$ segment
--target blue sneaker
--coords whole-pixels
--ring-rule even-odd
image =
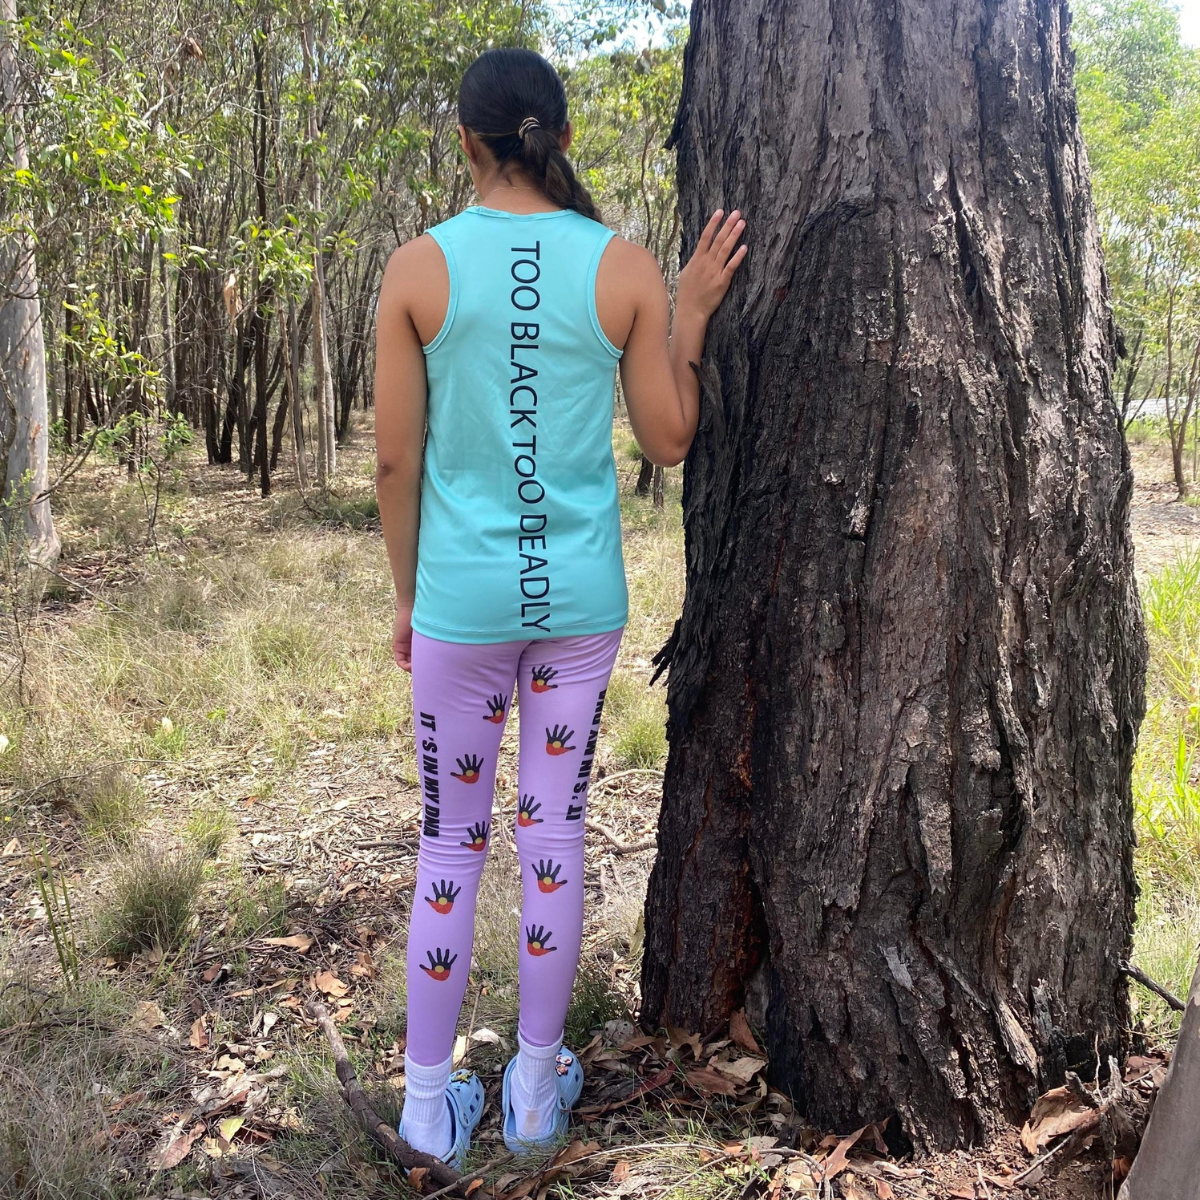
[[[480,1121],[484,1106],[484,1089],[478,1077],[472,1072],[463,1069],[452,1072],[446,1091],[446,1100],[451,1114],[451,1149],[444,1157],[444,1161],[458,1171],[462,1170],[465,1157],[470,1148],[471,1138]],[[397,1131],[400,1138],[405,1138],[402,1118]]]
[[[511,1078],[516,1062],[516,1055],[504,1070],[502,1099],[503,1111],[503,1134],[505,1145],[514,1155],[525,1156],[550,1150],[563,1139],[568,1129],[570,1111],[581,1095],[584,1079],[584,1073],[576,1055],[563,1045],[557,1054],[555,1063],[558,1097],[550,1132],[542,1139],[528,1139],[520,1137],[516,1131],[515,1115],[511,1101]]]

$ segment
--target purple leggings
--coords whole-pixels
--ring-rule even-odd
[[[517,702],[521,712],[516,837],[523,889],[519,963],[521,1036],[534,1045],[548,1045],[561,1035],[577,968],[582,936],[585,801],[605,694],[623,630],[600,634],[481,645],[441,642],[414,632],[412,647],[413,710],[424,813],[407,955],[408,1052],[415,1063],[434,1067],[450,1058],[470,966],[477,892],[487,850],[499,747],[510,705]]]

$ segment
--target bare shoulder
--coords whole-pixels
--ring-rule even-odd
[[[668,310],[669,304],[665,284],[657,260],[647,249],[620,237],[613,237],[605,248],[596,277],[596,298],[597,314],[605,334],[618,349],[625,347],[639,313],[646,311]]]
[[[653,280],[663,286],[662,273],[656,258],[644,247],[615,235],[607,246],[601,262],[601,269],[639,289]]]
[[[423,234],[393,250],[386,266],[380,292],[380,310],[406,315],[423,343],[428,343],[435,337],[445,318],[449,300],[449,275],[444,255],[433,237]]]
[[[383,287],[401,294],[410,291],[414,293],[438,278],[445,278],[447,274],[444,256],[436,241],[427,232],[397,247],[390,256],[384,273]]]

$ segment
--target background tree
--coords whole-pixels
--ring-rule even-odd
[[[777,0],[696,0],[676,132],[685,255],[714,207],[745,209],[755,247],[709,334],[701,429],[685,467],[688,596],[663,661],[670,661],[670,746],[657,857],[646,908],[644,1018],[710,1030],[744,1002],[764,1030],[774,1075],[819,1126],[845,1129],[891,1115],[888,1137],[923,1145],[976,1143],[1020,1115],[1040,1088],[1122,1050],[1128,1005],[1118,963],[1131,942],[1133,904],[1130,772],[1141,706],[1144,651],[1128,528],[1131,472],[1111,388],[1113,330],[1075,105],[1065,3],[902,1],[885,7],[849,0],[824,8]]]
[[[674,156],[665,147],[678,103],[682,69],[683,31],[677,28],[666,47],[592,55],[569,73],[568,84],[576,128],[574,151],[581,170],[608,221],[623,236],[647,247],[655,255],[671,288],[678,270],[679,213],[676,197]],[[664,472],[643,456],[636,489],[638,495],[652,495],[656,507],[664,504]]]
[[[24,108],[14,39],[17,35],[15,0],[0,0],[0,93],[2,97],[3,130],[8,159],[5,164],[18,204],[0,233],[0,451],[4,459],[4,528],[7,536],[19,534],[32,561],[52,568],[60,550],[52,518],[48,492],[48,420],[46,362],[33,234],[18,198],[30,173],[25,137]]]
[[[1189,434],[1195,440],[1194,418],[1200,398],[1200,53],[1181,43],[1178,14],[1165,0],[1093,0],[1081,7],[1076,38],[1079,49],[1078,87],[1117,319],[1123,334],[1124,356],[1118,368],[1117,391],[1126,422],[1150,412],[1165,418],[1178,494],[1186,495],[1195,477],[1195,463],[1186,463]]]

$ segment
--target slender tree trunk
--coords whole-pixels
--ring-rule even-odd
[[[165,256],[166,248],[160,240],[159,251],[160,281],[162,296],[162,307],[161,318],[163,334],[163,352],[165,383],[165,408],[168,413],[175,413],[178,409],[177,395],[176,352],[174,341],[174,320],[172,312],[172,292],[169,266]]]
[[[323,402],[318,411],[324,422],[324,448],[326,467],[325,482],[330,481],[336,472],[337,435],[336,428],[336,404],[334,392],[329,333],[330,326],[323,254],[318,248],[314,276],[319,286],[319,296],[314,296],[314,364],[318,350],[323,361],[317,376],[322,384]]]
[[[314,266],[312,283],[313,383],[317,430],[317,483],[322,487],[327,485],[336,468],[336,443],[334,425],[334,408],[327,334],[328,325],[327,318],[324,261],[320,245],[320,230],[322,202],[320,169],[318,163],[312,162],[309,173],[314,247]],[[307,92],[307,131],[310,146],[315,153],[319,138],[314,90],[314,42],[313,25],[311,19],[305,21],[302,30],[302,43],[305,85]]]
[[[301,400],[299,384],[301,368],[300,346],[297,317],[294,303],[289,301],[285,334],[286,339],[285,352],[287,367],[285,382],[291,400],[293,443],[296,462],[298,483],[302,491],[307,490],[309,479],[303,423],[303,407]]]
[[[1167,1078],[1157,1098],[1145,1133],[1131,1171],[1120,1192],[1120,1200],[1195,1200],[1200,1192],[1200,1139],[1197,1135],[1197,1118],[1200,1111],[1200,969],[1199,965],[1194,976]]]
[[[4,528],[10,537],[19,529],[31,561],[51,568],[59,557],[60,543],[53,521],[48,492],[48,419],[46,362],[39,288],[32,238],[27,233],[16,233],[0,242],[0,449],[5,457],[4,484]],[[15,0],[0,0],[0,85],[13,169],[29,170],[17,58],[12,36],[17,17]]]
[[[1111,382],[1113,330],[1074,99],[1065,0],[832,0],[694,0],[676,140],[686,255],[714,208],[745,210],[752,253],[709,331],[701,426],[684,471],[687,589],[683,615],[660,660],[669,663],[669,751],[656,866],[647,895],[643,1017],[709,1031],[743,1003],[765,1037],[773,1076],[818,1126],[846,1130],[885,1117],[895,1145],[969,1145],[1025,1114],[1039,1088],[1122,1049],[1130,1013],[1118,964],[1130,945],[1133,917],[1131,765],[1141,711],[1145,654],[1128,522],[1132,478]]]
[[[75,356],[71,347],[64,338],[63,351],[63,425],[64,445],[69,448],[74,444],[74,430],[75,412],[74,395],[75,383],[74,360]]]
[[[643,497],[649,495],[655,471],[655,464],[643,454],[635,489],[636,494]]]
[[[273,289],[258,279],[256,289],[254,331],[255,407],[255,427],[256,431],[253,467],[258,470],[261,496],[266,497],[270,492],[270,464],[268,418],[268,343],[270,328],[269,316]],[[268,117],[264,79],[265,52],[270,26],[267,20],[253,43],[255,82],[254,149],[255,187],[259,222],[265,226],[268,218],[266,178],[267,132]]]

